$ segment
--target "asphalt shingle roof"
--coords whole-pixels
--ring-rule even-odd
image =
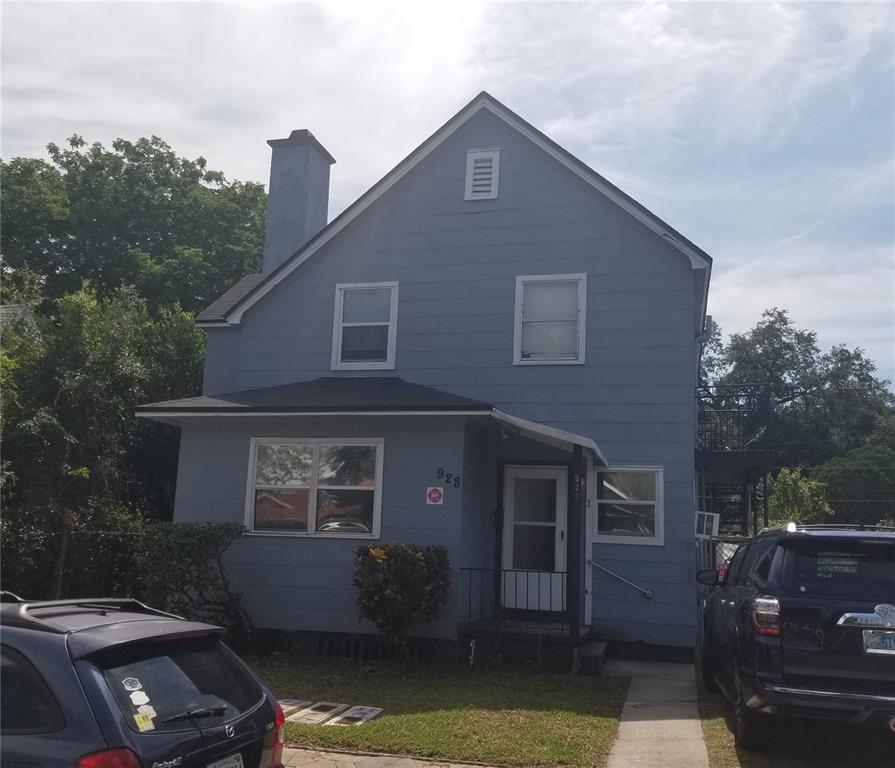
[[[196,320],[200,322],[208,322],[225,321],[227,312],[246,296],[260,283],[265,275],[259,273],[246,275],[197,315]]]
[[[427,386],[407,382],[397,377],[323,377],[313,380],[238,392],[203,396],[145,404],[137,407],[137,413],[145,415],[175,413],[230,412],[237,413],[274,411],[278,412],[387,411],[490,411],[493,406],[485,402],[452,394]]]

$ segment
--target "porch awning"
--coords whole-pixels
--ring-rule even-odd
[[[605,465],[607,460],[598,445],[590,438],[505,413],[490,403],[446,392],[432,387],[407,382],[397,377],[321,377],[314,380],[224,394],[209,395],[145,404],[136,409],[136,416],[178,425],[184,419],[211,418],[285,416],[327,416],[346,415],[369,416],[395,416],[399,415],[432,416],[448,415],[493,418],[499,423],[537,441],[567,450],[578,445],[591,452],[596,460]]]
[[[494,408],[490,414],[499,422],[515,428],[521,434],[534,440],[566,450],[573,446],[578,445],[591,452],[594,458],[604,466],[608,466],[608,462],[604,454],[596,442],[590,438],[570,432],[508,414]]]

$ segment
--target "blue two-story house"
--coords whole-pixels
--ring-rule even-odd
[[[138,415],[178,425],[181,437],[175,520],[243,522],[249,532],[228,553],[229,576],[257,627],[295,631],[367,633],[372,627],[359,621],[352,581],[354,548],[370,540],[443,545],[454,567],[451,601],[428,636],[454,638],[459,626],[481,621],[542,622],[570,635],[686,647],[695,644],[694,558],[696,382],[711,263],[704,252],[487,93],[482,92],[339,216],[326,223],[331,156],[308,130],[273,142],[263,273],[248,275],[197,317],[208,336],[203,395],[142,406]]]

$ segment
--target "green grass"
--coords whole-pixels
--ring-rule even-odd
[[[384,712],[374,720],[360,726],[340,727],[287,724],[287,743],[291,746],[381,752],[518,766],[604,766],[613,742],[628,685],[627,678],[571,676],[524,670],[471,670],[461,666],[428,667],[321,660],[311,658],[266,656],[246,659],[278,696],[383,707]]]
[[[895,763],[895,739],[884,728],[856,727],[850,725],[816,721],[785,720],[773,725],[771,746],[763,752],[752,752],[736,748],[728,724],[731,708],[720,694],[712,694],[700,686],[699,705],[710,768],[891,768]]]

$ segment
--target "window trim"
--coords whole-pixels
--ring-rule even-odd
[[[370,283],[337,283],[335,287],[334,317],[333,328],[333,340],[331,358],[331,370],[391,370],[395,369],[398,302],[399,281],[385,281]],[[341,361],[343,323],[342,319],[344,291],[354,289],[375,289],[379,288],[391,288],[388,339],[386,361],[353,361],[345,362]],[[351,325],[384,325],[384,323],[352,323]]]
[[[585,364],[586,351],[587,273],[568,274],[536,275],[516,275],[516,284],[514,319],[514,338],[513,365],[581,365]],[[578,331],[578,344],[577,357],[573,359],[564,358],[550,359],[523,359],[522,354],[522,334],[524,287],[527,282],[570,282],[574,280],[578,282],[578,305],[577,309]]]
[[[665,516],[664,501],[664,467],[649,465],[618,465],[614,466],[595,468],[593,505],[594,527],[593,543],[630,544],[641,546],[664,546],[664,520]],[[606,502],[597,499],[597,474],[609,472],[653,472],[656,476],[656,499],[652,501],[645,501],[625,502],[636,505],[654,505],[656,522],[655,536],[649,537],[600,534],[599,529],[599,505]]]
[[[498,199],[499,189],[500,151],[498,147],[471,149],[467,151],[464,201],[471,201]],[[473,175],[472,171],[475,159],[490,157],[492,161],[492,178],[491,193],[487,195],[472,195]]]
[[[247,535],[302,538],[359,539],[376,540],[381,537],[381,520],[384,438],[380,437],[251,437],[250,442],[244,519]],[[316,508],[319,465],[319,447],[332,445],[347,446],[372,446],[376,448],[375,464],[372,532],[367,534],[326,533],[316,531]],[[307,445],[313,448],[312,473],[309,488],[308,513],[308,531],[297,531],[254,530],[254,509],[257,469],[257,454],[258,446],[271,444],[290,445]]]

